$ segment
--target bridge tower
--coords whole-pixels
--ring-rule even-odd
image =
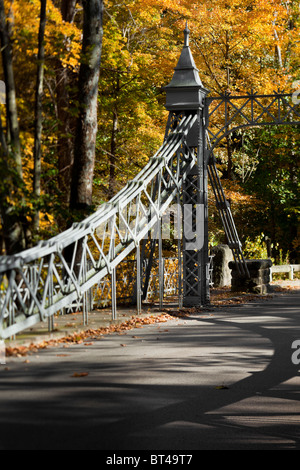
[[[193,166],[183,183],[181,198],[183,222],[182,231],[183,265],[183,306],[187,307],[207,304],[209,300],[209,265],[208,242],[208,197],[207,184],[208,180],[207,165],[205,161],[206,152],[205,123],[204,119],[205,113],[205,99],[208,93],[202,83],[189,46],[189,30],[187,24],[184,31],[184,45],[171,81],[165,88],[166,94],[166,108],[169,112],[169,116],[166,131],[166,138],[172,131],[173,126],[184,116],[191,114],[197,116],[197,120],[186,136],[186,144],[197,155],[197,164]]]

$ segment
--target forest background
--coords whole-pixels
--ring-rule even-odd
[[[266,94],[279,90],[298,93],[300,74],[300,8],[298,0],[264,0],[131,0],[125,1],[101,0],[0,0],[0,22],[1,56],[0,79],[6,84],[6,95],[1,95],[0,206],[1,210],[0,253],[13,254],[65,229],[74,221],[80,220],[108,200],[139,172],[162,143],[167,120],[164,86],[170,82],[183,44],[183,32],[187,20],[190,31],[190,46],[203,84],[212,97],[227,91],[237,95],[253,91]],[[275,263],[299,263],[300,232],[299,169],[300,145],[299,126],[271,126],[246,130],[242,133],[228,136],[216,150],[217,166],[233,215],[246,257],[253,258],[271,257]],[[209,238],[211,246],[226,241],[211,189],[209,193]],[[165,252],[172,253],[177,243],[165,240]],[[91,116],[81,117],[88,101]],[[94,88],[93,98],[83,90]],[[88,129],[77,125],[88,122]],[[79,139],[85,132],[85,140]]]

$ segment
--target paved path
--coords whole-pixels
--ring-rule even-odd
[[[275,295],[272,299],[257,301],[235,307],[217,308],[185,318],[177,318],[129,330],[121,335],[117,333],[77,344],[55,346],[25,357],[9,357],[5,365],[0,366],[0,450],[105,450],[109,456],[129,449],[134,456],[141,450],[161,453],[166,449],[183,454],[196,450],[300,450],[300,365],[292,362],[292,353],[300,359],[300,351],[292,349],[292,343],[300,338],[300,290],[286,294]]]

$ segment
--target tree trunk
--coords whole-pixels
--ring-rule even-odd
[[[82,56],[79,77],[79,96],[80,108],[76,131],[74,151],[74,161],[72,175],[70,206],[71,209],[82,210],[89,209],[92,203],[92,193],[97,127],[97,105],[99,74],[100,66],[103,30],[102,27],[103,0],[90,0],[82,2],[84,10],[83,33]],[[82,216],[86,215],[84,210]]]
[[[46,4],[47,0],[41,0],[40,19],[40,23],[38,39],[38,57],[37,78],[36,89],[35,112],[35,127],[34,150],[34,171],[33,188],[35,196],[39,198],[41,191],[41,148],[42,126],[42,106],[43,90],[44,68],[44,34],[46,22]],[[39,225],[39,211],[37,208],[34,215],[34,229],[38,229]]]
[[[29,234],[28,225],[26,218],[21,210],[16,210],[17,207],[21,207],[23,179],[21,152],[15,86],[13,69],[12,50],[5,13],[4,1],[0,0],[0,35],[2,59],[2,64],[4,72],[6,95],[6,137],[1,123],[1,152],[0,156],[1,172],[0,199],[2,225],[6,251],[8,255],[14,254],[26,248],[26,238]]]
[[[74,161],[72,171],[72,177],[70,199],[69,205],[73,223],[79,216],[80,220],[89,214],[92,203],[92,190],[94,167],[97,126],[97,106],[98,86],[103,32],[102,28],[103,0],[88,0],[82,2],[84,10],[82,54],[79,76],[79,93],[78,100],[80,104],[80,112],[77,121],[74,149]],[[75,264],[75,273],[77,274],[79,270],[79,266],[82,254],[82,243],[71,245],[64,251],[65,258],[69,263],[74,256]],[[72,253],[76,245],[76,254]]]
[[[70,73],[67,67],[64,67],[60,61],[57,63],[56,82],[57,103],[58,123],[58,141],[57,146],[59,175],[58,180],[59,188],[61,192],[63,202],[68,205],[70,197],[71,175],[71,171],[73,163],[73,153],[74,143],[73,139],[74,129],[74,121],[69,110],[70,103],[69,88],[71,81]],[[74,22],[75,10],[77,0],[62,0],[61,5],[61,9],[62,19],[70,23]],[[69,40],[66,37],[66,42]]]
[[[16,98],[14,75],[13,70],[12,49],[8,32],[8,27],[5,20],[5,14],[4,1],[0,0],[0,32],[1,44],[2,60],[6,89],[6,97],[7,129],[7,134],[8,142],[15,164],[15,169],[18,175],[22,178],[22,167],[18,120]]]

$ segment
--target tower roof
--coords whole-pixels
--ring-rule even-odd
[[[189,30],[187,24],[186,25],[184,32],[185,39],[183,48],[176,67],[175,68],[173,77],[171,81],[165,88],[188,87],[203,87],[202,83],[191,52],[189,45]]]

